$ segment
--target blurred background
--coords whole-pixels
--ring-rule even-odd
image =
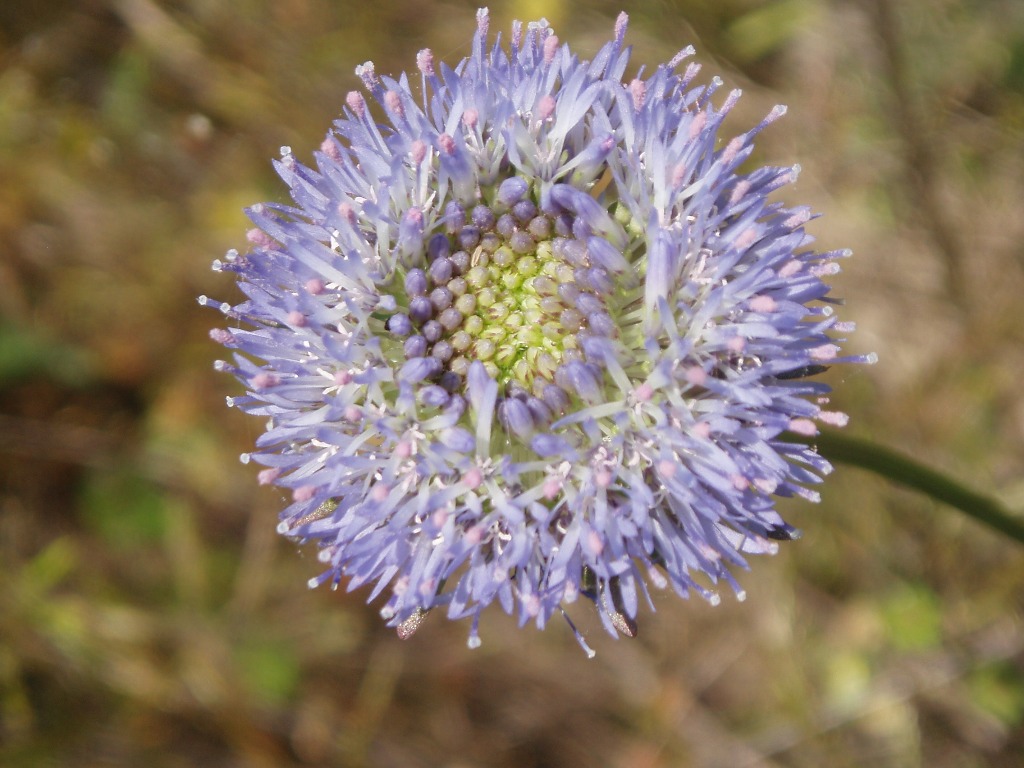
[[[467,625],[431,616],[412,640],[400,642],[359,594],[306,589],[316,557],[273,533],[282,495],[256,485],[254,469],[238,463],[263,426],[223,405],[237,383],[211,369],[221,351],[206,334],[222,317],[195,304],[198,293],[236,302],[241,294],[208,266],[229,247],[245,248],[243,205],[287,198],[269,163],[284,144],[307,162],[356,81],[353,66],[373,58],[380,73],[413,69],[420,47],[451,63],[468,54],[476,3],[434,0],[4,0],[0,5],[0,766],[33,766],[607,766],[611,768],[786,766],[1018,766],[1024,764],[1024,561],[1020,546],[954,512],[857,469],[840,466],[823,488],[823,503],[784,506],[805,537],[740,576],[748,601],[725,598],[720,608],[659,593],[635,640],[612,640],[593,619],[580,624],[599,656],[588,662],[564,624],[520,631],[495,607],[484,620],[482,648],[466,649]],[[777,102],[790,113],[760,137],[756,162],[803,165],[801,179],[781,197],[825,214],[809,227],[823,249],[852,247],[857,253],[834,283],[859,327],[850,348],[880,355],[877,367],[830,370],[836,405],[853,415],[849,431],[914,456],[1021,511],[1024,502],[1024,4],[1011,0],[639,0],[627,3],[634,64],[652,67],[692,42],[705,69],[745,93],[726,126],[726,138],[757,122]],[[544,15],[579,54],[590,57],[608,37],[623,2],[493,2],[491,31]]]

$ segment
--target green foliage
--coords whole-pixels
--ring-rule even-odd
[[[901,584],[883,597],[881,604],[881,612],[889,639],[894,648],[901,651],[925,651],[939,647],[942,639],[941,615],[941,603],[933,591],[924,585]]]
[[[97,473],[89,477],[83,488],[79,507],[85,525],[103,539],[105,545],[127,550],[144,551],[146,546],[158,542],[166,532],[168,524],[165,496],[162,490],[130,468],[119,468],[106,473]]]

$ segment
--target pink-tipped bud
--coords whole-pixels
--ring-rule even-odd
[[[254,389],[258,391],[267,389],[280,383],[278,376],[272,373],[262,372],[257,374],[251,379],[251,383]]]
[[[826,361],[834,359],[837,355],[839,348],[837,345],[831,344],[827,344],[811,349],[809,352],[812,359],[822,361]]]
[[[404,118],[404,108],[402,103],[400,94],[396,91],[390,90],[385,93],[384,100],[387,107],[393,114],[399,118]]]
[[[681,188],[688,175],[688,171],[687,166],[683,163],[678,163],[673,170],[671,181],[671,186],[675,189]]]
[[[691,140],[697,138],[704,129],[707,122],[707,113],[702,111],[696,114],[689,124],[688,132],[688,136]]]
[[[415,165],[421,164],[425,158],[427,153],[427,145],[424,141],[417,139],[412,142],[410,149],[410,157]]]
[[[792,259],[782,266],[778,271],[779,277],[786,278],[792,277],[799,273],[802,269],[803,265],[801,261],[797,259]]]
[[[305,485],[294,489],[292,495],[293,501],[298,502],[305,502],[310,500],[315,496],[316,490],[316,486],[310,485]]]
[[[308,323],[306,316],[302,313],[296,310],[288,313],[287,320],[288,324],[294,327],[305,327]]]
[[[841,427],[845,427],[849,421],[849,417],[846,413],[838,411],[820,411],[816,417],[821,422],[832,426]]]
[[[348,223],[352,225],[356,224],[357,218],[355,211],[350,203],[344,201],[338,204],[337,209],[338,214]]]
[[[273,239],[259,228],[253,228],[247,231],[246,236],[247,240],[254,245],[262,248],[269,249],[274,245]]]
[[[625,12],[621,12],[617,18],[614,29],[614,35],[616,43],[620,44],[623,42],[627,29],[629,16]]]
[[[470,490],[475,490],[481,486],[483,482],[483,473],[479,468],[473,467],[463,475],[462,480]]]
[[[689,366],[685,372],[685,377],[688,383],[695,386],[702,386],[706,383],[707,375],[703,369],[697,366]]]
[[[431,49],[425,48],[418,52],[416,57],[417,63],[417,67],[422,74],[428,77],[432,77],[435,73],[434,68],[434,58]]]
[[[550,65],[554,59],[558,49],[559,43],[559,39],[557,35],[551,34],[544,40],[543,47],[543,60],[546,65]]]
[[[633,79],[630,83],[628,88],[631,95],[635,111],[640,111],[645,103],[646,97],[646,84],[641,80],[637,79]]]
[[[643,382],[634,389],[633,394],[637,402],[646,403],[652,399],[654,392],[653,388],[648,382]]]
[[[537,117],[542,121],[549,119],[555,111],[556,103],[555,99],[550,95],[545,95],[538,101],[537,108]]]
[[[776,311],[777,307],[777,303],[773,297],[765,295],[758,295],[749,300],[748,305],[751,311],[759,313],[770,313]]]
[[[747,228],[739,234],[734,243],[735,247],[739,250],[747,249],[759,239],[759,234],[757,229],[753,226]]]
[[[275,467],[262,470],[257,474],[258,485],[271,485],[282,473],[282,469]]]
[[[340,161],[342,157],[340,150],[336,142],[332,137],[328,136],[320,145],[320,150],[331,159],[335,161]]]
[[[738,155],[744,144],[744,139],[737,137],[730,140],[723,152],[721,158],[723,163],[731,163],[736,157]]]
[[[346,96],[345,100],[347,105],[354,114],[359,118],[363,118],[366,110],[366,105],[362,94],[356,91],[350,91]]]
[[[789,421],[788,428],[792,432],[806,436],[815,436],[818,432],[817,426],[812,420],[804,418],[796,418]]]

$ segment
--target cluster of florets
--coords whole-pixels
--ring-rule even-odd
[[[577,60],[544,23],[514,25],[509,48],[488,44],[488,15],[481,10],[472,54],[454,69],[436,65],[429,49],[418,54],[419,84],[379,77],[369,62],[356,70],[389,123],[377,123],[361,93],[351,92],[312,169],[299,164],[287,149],[277,166],[297,205],[255,205],[251,252],[214,265],[236,275],[249,300],[237,306],[217,305],[240,326],[212,333],[217,341],[242,353],[220,365],[249,387],[229,403],[270,420],[250,458],[266,466],[259,479],[290,490],[294,501],[281,513],[280,533],[318,543],[325,571],[310,583],[374,584],[370,599],[387,590],[383,616],[407,636],[434,607],[454,618],[472,617],[471,646],[481,611],[493,602],[539,627],[582,595],[592,600],[609,631],[635,634],[638,605],[649,584],[718,601],[713,585],[724,580],[743,596],[728,568],[746,566],[743,553],[771,552],[798,533],[775,510],[776,496],[817,497],[807,486],[830,469],[811,447],[783,435],[815,435],[817,422],[844,424],[845,415],[824,409],[828,388],[807,378],[828,365],[871,357],[840,357],[835,333],[852,329],[834,319],[823,280],[845,254],[807,251],[809,211],[767,202],[768,193],[796,178],[796,168],[762,168],[740,175],[755,134],[784,111],[777,107],[760,125],[717,148],[718,131],[738,92],[717,109],[710,98],[720,83],[694,87],[697,65],[675,73],[690,48],[646,78],[623,82],[625,14],[593,61]]]

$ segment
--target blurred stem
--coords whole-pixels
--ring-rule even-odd
[[[822,432],[813,441],[823,456],[832,461],[856,466],[921,492],[935,500],[949,505],[1024,545],[1024,519],[1008,510],[996,500],[967,488],[944,474],[929,468],[902,454],[870,441],[831,432]]]

